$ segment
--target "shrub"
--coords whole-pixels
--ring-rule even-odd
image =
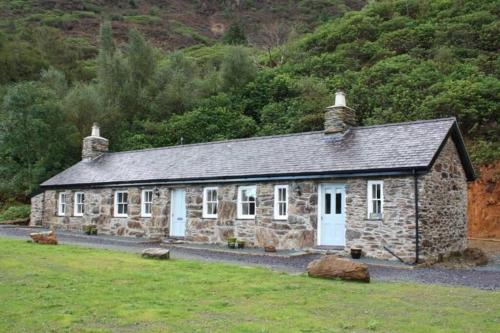
[[[2,213],[0,213],[0,221],[14,220],[19,219],[28,218],[30,214],[31,210],[31,209],[30,205],[15,205],[17,206],[12,206],[8,208]]]

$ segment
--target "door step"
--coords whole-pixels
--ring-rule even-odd
[[[165,244],[184,244],[185,242],[185,238],[183,237],[175,237],[171,236],[171,237],[166,238],[162,240],[162,243]]]
[[[310,251],[311,253],[330,254],[343,254],[347,253],[346,247],[342,246],[314,246]]]

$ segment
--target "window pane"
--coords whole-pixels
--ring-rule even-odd
[[[242,190],[241,193],[241,201],[248,201],[248,199],[247,190]]]
[[[342,194],[340,193],[336,193],[335,213],[338,214],[342,214]]]
[[[212,214],[215,214],[213,215],[217,214],[217,203],[214,203],[213,206],[213,210]]]
[[[329,193],[325,193],[325,214],[331,214],[331,194]]]
[[[123,201],[125,204],[128,200],[128,193],[123,193]]]
[[[249,204],[247,203],[242,203],[242,215],[248,215],[249,209]]]
[[[249,215],[255,215],[255,203],[253,202],[252,201],[249,205]]]

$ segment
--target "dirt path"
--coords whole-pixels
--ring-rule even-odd
[[[441,284],[470,287],[488,290],[500,290],[500,268],[495,266],[475,269],[459,269],[425,268],[406,269],[369,264],[369,270],[373,281],[393,281]],[[273,270],[296,274],[304,273],[309,262],[319,257],[319,253],[294,257],[284,257],[253,255],[242,255],[209,251],[201,249],[187,249],[173,246],[171,250],[172,258],[192,259],[208,261],[232,263],[246,265],[264,266]],[[61,244],[69,244],[90,247],[138,253],[147,247],[158,246],[158,243],[152,243],[146,240],[104,236],[88,236],[81,234],[62,232],[58,232],[58,238]],[[42,230],[23,227],[0,226],[0,236],[25,240],[29,239],[29,233]]]

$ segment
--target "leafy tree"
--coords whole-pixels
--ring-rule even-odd
[[[24,82],[11,87],[4,98],[2,109],[4,118],[1,124],[0,145],[2,149],[0,155],[0,176],[3,180],[0,186],[0,193],[8,193],[12,196],[21,193],[26,195],[35,189],[42,180],[58,172],[63,168],[74,162],[78,151],[78,144],[75,140],[75,131],[71,124],[67,123],[59,106],[56,95],[53,91],[36,82]]]
[[[238,46],[230,48],[223,61],[221,71],[221,80],[223,89],[230,90],[237,90],[242,88],[256,76],[256,67],[245,48]]]
[[[256,125],[253,119],[246,116],[238,112],[233,112],[226,108],[207,108],[201,107],[190,112],[180,115],[175,115],[166,123],[165,132],[165,143],[170,144],[189,143],[213,141],[217,140],[247,137],[253,135],[256,130]]]

